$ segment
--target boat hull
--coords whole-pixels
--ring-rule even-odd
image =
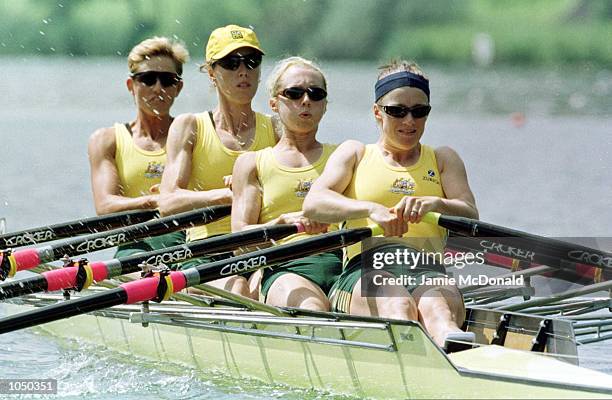
[[[252,378],[271,384],[280,384],[298,388],[314,388],[337,394],[347,394],[361,397],[393,399],[420,398],[610,398],[612,394],[612,377],[536,354],[527,354],[497,346],[499,353],[478,356],[481,366],[466,354],[477,349],[448,356],[436,346],[417,322],[359,318],[300,318],[300,323],[285,323],[297,319],[273,317],[245,311],[199,310],[182,320],[183,313],[164,313],[162,306],[154,312],[142,314],[134,306],[114,309],[94,315],[85,315],[44,325],[39,329],[58,337],[82,340],[125,354],[134,354],[151,360],[204,371],[222,372],[236,378]],[[507,366],[508,362],[523,363],[518,374],[507,369],[493,368],[496,364]],[[566,371],[564,379],[555,379],[552,372]],[[489,366],[481,362],[488,357]],[[603,386],[596,390],[588,385]],[[311,321],[319,321],[314,329]]]

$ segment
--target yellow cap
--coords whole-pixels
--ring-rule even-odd
[[[215,29],[210,36],[206,48],[206,61],[218,60],[226,56],[233,51],[242,47],[249,47],[257,50],[264,54],[256,35],[253,30],[236,25],[228,25],[223,27]]]

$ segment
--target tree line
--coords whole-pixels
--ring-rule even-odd
[[[0,0],[0,55],[17,54],[85,56],[125,56],[134,44],[147,37],[158,35],[174,37],[185,42],[196,61],[201,59],[208,35],[216,27],[232,23],[254,27],[267,54],[274,57],[295,54],[321,59],[344,60],[378,60],[393,57],[405,57],[423,61],[450,63],[471,63],[474,38],[483,32],[490,37],[494,46],[494,62],[514,64],[581,63],[609,64],[612,60],[612,0],[515,0],[508,2],[488,0],[126,0]]]

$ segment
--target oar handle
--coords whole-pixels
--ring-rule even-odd
[[[437,212],[428,212],[423,216],[421,221],[430,224],[434,225],[438,225],[441,214]]]

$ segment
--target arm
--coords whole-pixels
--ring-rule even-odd
[[[256,160],[256,152],[248,152],[239,156],[235,163],[232,175],[232,185],[233,195],[231,219],[232,232],[242,231],[250,228],[257,224],[261,207],[261,190],[257,179]]]
[[[441,147],[436,150],[436,156],[441,177],[442,186],[447,199],[442,199],[442,204],[438,211],[442,213],[478,219],[479,215],[476,205],[475,199],[468,182],[467,174],[464,163],[458,154],[452,149],[448,147]]]
[[[231,220],[232,230],[234,232],[261,227],[281,224],[302,223],[306,232],[311,234],[323,232],[327,230],[327,224],[322,224],[312,221],[304,217],[302,211],[283,214],[276,218],[263,224],[258,224],[261,208],[261,196],[262,190],[258,181],[255,152],[248,152],[238,157],[233,170],[232,178],[233,196]]]
[[[469,186],[464,163],[456,152],[452,149],[448,147],[441,147],[435,150],[438,167],[440,174],[441,184],[445,194],[446,198],[442,198],[434,196],[423,196],[419,197],[407,196],[402,199],[394,208],[394,212],[402,216],[410,222],[420,222],[422,218],[427,212],[432,211],[439,212],[443,214],[462,216],[477,219],[479,215],[477,210],[474,196]]]
[[[314,220],[329,223],[340,222],[346,220],[368,217],[383,228],[386,236],[400,236],[407,231],[407,224],[390,210],[382,205],[373,202],[351,199],[342,194],[351,182],[355,169],[363,157],[366,147],[361,143],[353,140],[349,140],[340,145],[328,160],[324,172],[313,184],[304,202],[304,215]]]
[[[160,187],[159,209],[162,215],[168,215],[216,204],[229,204],[232,198],[231,190],[227,188],[216,189],[207,191],[193,191],[187,189],[191,175],[194,144],[196,139],[197,123],[195,115],[191,114],[183,114],[175,119],[170,128],[166,146],[167,160]]]
[[[316,179],[304,201],[303,209],[306,216],[319,221],[330,223],[335,223],[350,219],[368,217],[371,204],[367,202],[351,199],[343,195],[351,180],[355,169],[364,153],[366,147],[360,142],[350,140],[341,144],[330,156],[326,164],[324,171],[320,177]]]
[[[152,209],[157,208],[159,198],[155,195],[148,195],[132,198],[122,196],[120,190],[120,182],[117,169],[115,162],[116,142],[114,128],[104,128],[98,130],[91,135],[88,145],[88,151],[90,166],[91,182],[95,207],[97,214],[99,215],[135,209]]]

